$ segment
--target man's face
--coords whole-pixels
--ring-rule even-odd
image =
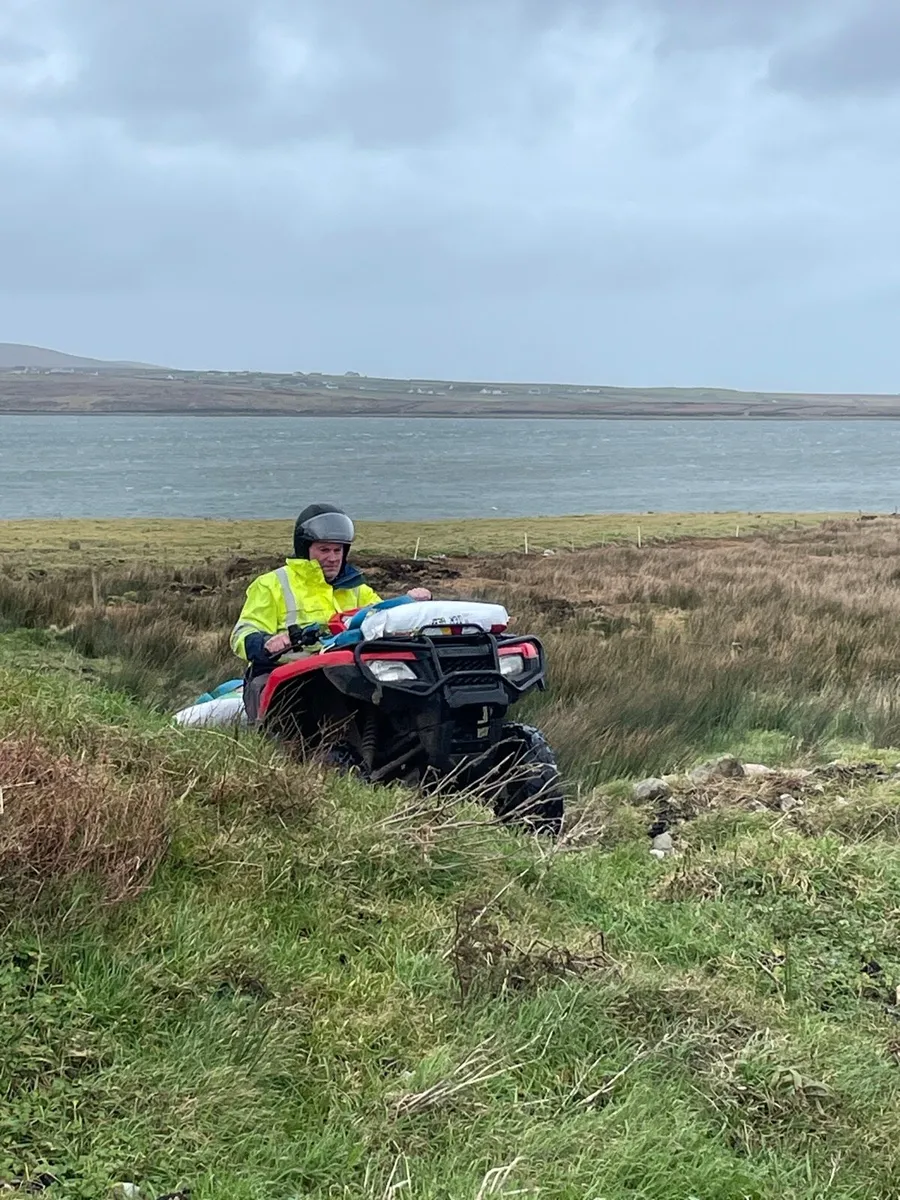
[[[320,563],[325,579],[330,583],[339,575],[343,559],[344,547],[341,543],[325,542],[313,542],[309,548],[309,559]]]

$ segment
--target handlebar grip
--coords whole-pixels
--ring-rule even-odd
[[[295,624],[289,626],[287,631],[291,641],[292,649],[301,649],[314,645],[321,640],[322,634],[320,626],[314,624],[303,627]]]

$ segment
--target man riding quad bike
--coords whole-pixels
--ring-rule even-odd
[[[295,558],[252,583],[231,640],[234,650],[249,662],[243,693],[248,718],[267,734],[304,753],[315,753],[343,770],[353,769],[372,782],[404,781],[416,786],[472,791],[491,804],[498,819],[551,833],[559,832],[565,803],[554,756],[539,730],[506,720],[507,709],[528,693],[545,688],[544,653],[538,638],[507,634],[507,614],[500,606],[458,601],[432,601],[427,589],[415,589],[400,599],[383,603],[346,559],[355,532],[349,516],[332,506],[314,505],[300,514],[295,531]]]

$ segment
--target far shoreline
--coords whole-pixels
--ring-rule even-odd
[[[193,371],[109,367],[103,370],[15,368],[0,372],[0,415],[172,415],[322,418],[472,419],[735,420],[857,419],[900,418],[900,393],[763,391],[719,387],[635,386],[388,378],[344,374]]]
[[[896,411],[878,412],[832,412],[810,413],[783,412],[701,413],[667,412],[654,413],[588,412],[435,412],[309,411],[193,409],[189,410],[167,409],[60,410],[46,409],[0,409],[0,420],[4,417],[181,417],[319,420],[326,419],[373,419],[407,421],[463,420],[546,421],[582,420],[601,421],[695,422],[699,421],[804,423],[824,421],[855,422],[900,420],[900,404]]]

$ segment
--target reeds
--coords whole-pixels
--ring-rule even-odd
[[[638,546],[618,543],[545,557],[514,555],[470,557],[442,563],[439,589],[500,599],[513,615],[515,628],[540,634],[546,642],[551,690],[529,706],[569,769],[588,781],[675,768],[698,754],[767,735],[786,757],[814,753],[835,737],[881,745],[900,744],[900,661],[896,631],[900,625],[900,521],[882,517],[737,539],[692,539]],[[93,603],[97,581],[88,568],[43,574],[38,563],[30,572],[0,576],[0,617],[9,627],[56,628],[61,638],[92,660],[106,681],[140,698],[172,707],[241,670],[226,641],[250,578],[275,564],[275,558],[208,563],[180,571],[151,564],[121,565],[99,578],[100,605]],[[378,584],[384,592],[401,589],[404,565],[378,560]]]

